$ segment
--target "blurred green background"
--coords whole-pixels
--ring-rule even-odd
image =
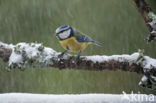
[[[54,35],[55,30],[58,26],[66,24],[70,25],[78,29],[84,33],[87,34],[96,40],[101,42],[104,44],[104,48],[96,47],[98,46],[90,45],[83,53],[83,55],[102,55],[125,54],[130,54],[137,51],[139,49],[144,49],[146,54],[156,59],[156,47],[154,42],[149,44],[143,40],[148,36],[149,32],[141,16],[138,12],[134,5],[133,0],[0,0],[0,41],[15,44],[19,42],[32,42],[36,41],[54,49],[61,52],[63,50],[58,41]],[[23,72],[17,69],[7,72],[5,69],[8,65],[1,60],[0,61],[0,93],[13,92],[19,92],[42,93],[58,94],[67,93],[122,93],[122,90],[129,94],[132,90],[135,93],[141,92],[142,93],[155,93],[151,91],[140,87],[138,84],[142,76],[135,73],[125,72],[120,71],[116,72],[108,71],[104,71],[100,72],[96,71],[89,71],[67,70],[59,70],[54,68],[38,69],[29,68]],[[148,2],[156,14],[156,0],[148,0]]]

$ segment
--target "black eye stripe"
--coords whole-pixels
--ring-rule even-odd
[[[64,32],[65,31],[69,30],[71,28],[67,29],[61,31],[55,34],[59,34]]]

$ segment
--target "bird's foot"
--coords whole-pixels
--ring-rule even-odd
[[[80,60],[80,56],[79,54],[76,58],[76,64],[78,64]]]
[[[80,55],[79,54],[76,58],[76,60],[79,60],[80,59]]]
[[[79,63],[80,58],[81,54],[81,51],[80,51],[76,58],[76,63]]]
[[[62,58],[67,51],[66,49],[65,51],[58,55],[58,58]]]
[[[59,57],[57,58],[62,58],[64,56],[65,52],[63,52],[57,56]]]

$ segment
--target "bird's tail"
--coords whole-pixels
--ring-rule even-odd
[[[93,44],[99,46],[103,47],[103,44],[101,43],[96,41],[92,41]]]

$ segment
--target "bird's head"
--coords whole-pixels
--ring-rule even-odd
[[[67,25],[63,25],[57,28],[55,33],[57,38],[60,40],[64,40],[73,36],[74,34],[74,29],[71,27]]]

